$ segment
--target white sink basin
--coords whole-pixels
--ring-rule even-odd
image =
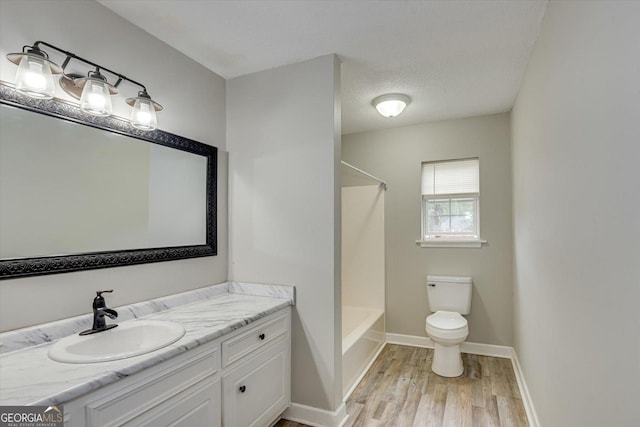
[[[73,335],[60,340],[51,347],[48,354],[50,358],[56,361],[67,363],[94,363],[110,361],[132,357],[154,351],[174,343],[184,336],[185,331],[182,325],[173,322],[150,320],[133,320],[121,323],[118,327],[102,332],[86,336]]]

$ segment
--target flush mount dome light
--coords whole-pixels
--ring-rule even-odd
[[[387,94],[376,97],[372,102],[373,105],[382,116],[389,117],[394,117],[402,113],[405,108],[410,102],[411,100],[409,96],[402,94]]]

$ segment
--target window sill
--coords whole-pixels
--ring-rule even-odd
[[[475,239],[470,239],[466,240],[460,239],[440,239],[422,240],[416,241],[416,244],[423,248],[481,248],[483,244],[487,244],[487,240]]]

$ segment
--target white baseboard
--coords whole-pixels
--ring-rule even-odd
[[[512,358],[512,347],[478,343],[468,342],[463,342],[461,345],[461,351],[465,353],[480,355],[503,358]],[[392,344],[406,345],[411,346],[429,348],[434,348],[434,343],[430,338],[426,337],[387,333],[386,335],[387,343]]]
[[[524,377],[515,349],[512,348],[512,355],[511,359],[521,397],[527,416],[530,427],[538,427],[540,426],[536,411],[533,405]]]
[[[386,340],[388,344],[394,344],[412,346],[417,347],[430,348],[434,347],[433,343],[429,338],[409,335],[386,333]]]
[[[348,418],[344,401],[339,408],[333,412],[317,408],[295,403],[292,403],[283,414],[281,418],[315,427],[340,427],[344,425]]]
[[[496,345],[478,343],[468,342],[463,342],[461,346],[461,351],[466,353],[480,355],[496,357],[501,358],[506,358],[510,359],[513,350],[512,347]]]

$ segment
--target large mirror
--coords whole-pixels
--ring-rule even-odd
[[[84,113],[75,105],[55,100],[37,100],[22,95],[9,86],[0,83],[0,279],[216,255],[216,206],[217,148],[158,130],[147,132],[134,129],[126,121],[113,117],[95,117]]]

